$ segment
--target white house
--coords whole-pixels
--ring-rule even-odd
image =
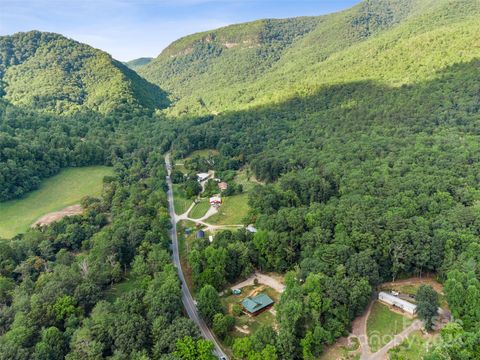
[[[198,181],[201,182],[202,182],[208,179],[210,175],[207,173],[198,173],[197,176]]]
[[[389,305],[395,306],[412,315],[416,313],[417,309],[417,305],[414,304],[400,298],[389,293],[385,292],[380,292],[378,296],[379,300]]]
[[[221,205],[222,201],[221,197],[217,196],[213,196],[215,197],[211,197],[209,201],[212,206],[217,206]]]

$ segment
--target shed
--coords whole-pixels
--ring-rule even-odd
[[[245,313],[249,315],[255,316],[266,310],[271,307],[275,302],[266,294],[262,293],[254,297],[247,297],[242,301],[242,305]]]
[[[417,305],[416,305],[398,297],[386,292],[380,292],[378,296],[379,300],[389,305],[395,306],[412,315],[416,314],[417,309]]]
[[[198,232],[197,230],[196,237],[197,239],[204,238],[205,236],[205,232],[203,230],[199,230]]]
[[[257,231],[257,229],[251,224],[247,226],[246,229],[248,232],[252,233],[256,233]]]

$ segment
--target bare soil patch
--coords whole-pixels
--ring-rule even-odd
[[[80,204],[74,204],[76,205],[69,206],[59,211],[49,213],[43,216],[34,223],[31,227],[33,228],[39,226],[44,226],[60,220],[65,217],[77,215],[81,214],[84,211]]]
[[[423,285],[429,285],[437,292],[442,295],[444,294],[443,289],[443,285],[438,282],[434,277],[430,276],[424,277],[415,277],[406,279],[398,280],[394,282],[390,282],[384,283],[381,286],[382,289],[397,289],[402,291],[402,287],[411,286],[417,288]]]

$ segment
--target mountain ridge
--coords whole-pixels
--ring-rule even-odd
[[[151,84],[105,52],[55,33],[31,31],[0,37],[0,88],[4,99],[17,106],[25,106],[57,113],[66,113],[86,109],[106,113],[125,105],[152,110],[168,105],[166,95],[158,86]]]
[[[174,101],[173,107],[169,111],[174,117],[189,114],[208,114],[251,107],[269,102],[282,101],[307,91],[311,92],[325,83],[336,82],[346,69],[350,77],[344,80],[360,80],[366,68],[369,78],[380,80],[390,77],[389,71],[380,55],[384,49],[390,49],[393,61],[409,63],[415,60],[409,55],[429,56],[423,44],[418,44],[422,39],[429,40],[426,47],[441,46],[452,49],[459,44],[449,43],[444,29],[450,27],[454,37],[461,37],[461,22],[468,28],[468,37],[459,43],[465,47],[465,62],[477,55],[474,33],[476,27],[474,21],[480,10],[476,1],[453,2],[446,0],[436,1],[402,0],[376,1],[366,1],[341,12],[316,17],[296,18],[271,21],[271,46],[266,46],[257,39],[264,33],[269,20],[260,20],[187,36],[174,42],[149,64],[139,70],[140,75],[170,92]],[[299,21],[308,21],[310,28],[304,28],[288,42],[281,42],[284,33],[302,26]],[[255,46],[233,40],[241,36],[246,40],[256,39]],[[457,60],[454,54],[448,54],[443,65],[451,64]],[[401,47],[420,46],[407,54]],[[404,70],[399,76],[397,83],[410,75]],[[370,54],[357,62],[358,55],[365,52]],[[348,69],[358,68],[356,75]],[[322,79],[319,75],[329,73]],[[393,65],[394,73],[397,65]],[[418,70],[414,64],[413,69]]]

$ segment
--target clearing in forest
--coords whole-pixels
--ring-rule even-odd
[[[412,324],[413,320],[396,312],[391,311],[389,307],[378,301],[373,304],[367,323],[367,332],[369,345],[373,354],[393,339],[394,336]]]
[[[48,179],[42,182],[40,188],[27,194],[22,198],[0,203],[0,238],[7,239],[25,231],[34,223],[46,214],[61,210],[68,206],[79,203],[82,198],[86,196],[96,196],[100,195],[102,190],[104,177],[113,174],[113,168],[102,166],[89,166],[91,167],[71,168],[62,170],[59,174]]]

